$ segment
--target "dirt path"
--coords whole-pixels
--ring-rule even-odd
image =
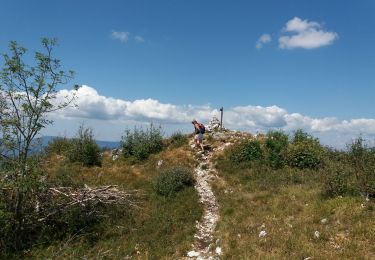
[[[195,170],[196,183],[195,187],[200,197],[200,202],[203,206],[204,212],[202,219],[196,224],[197,230],[195,236],[195,242],[191,251],[187,252],[187,256],[194,259],[219,259],[221,254],[220,240],[214,238],[213,234],[219,217],[219,206],[215,196],[209,183],[215,178],[217,178],[215,169],[210,161],[214,154],[214,151],[208,151],[204,154],[197,152],[197,155],[199,163]]]

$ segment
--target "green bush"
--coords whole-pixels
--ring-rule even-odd
[[[319,140],[306,132],[305,133],[302,129],[298,129],[300,130],[295,131],[293,136],[292,139],[292,143],[302,143],[311,141],[318,142],[319,142]]]
[[[306,133],[301,130],[295,131],[295,133],[291,143],[288,147],[287,152],[287,159],[288,163],[291,167],[295,167],[301,169],[311,168],[310,169],[318,168],[322,165],[323,157],[323,149],[319,142],[319,140]]]
[[[145,130],[136,128],[132,131],[126,130],[124,136],[122,136],[121,144],[123,152],[124,158],[133,158],[140,161],[147,159],[151,155],[160,152],[163,148],[163,139],[161,131],[161,127],[155,128],[151,123],[150,127]]]
[[[263,153],[261,147],[260,142],[255,140],[250,140],[252,141],[246,141],[237,145],[233,146],[229,151],[229,158],[232,162],[237,163],[243,163],[261,160],[263,157]]]
[[[174,195],[181,190],[186,186],[191,186],[194,184],[194,180],[192,172],[188,169],[180,166],[176,166],[164,170],[158,175],[155,181],[154,185],[154,189],[156,193],[163,196],[170,197]]]
[[[73,176],[77,173],[74,171],[74,167],[71,166],[73,165],[68,164],[64,164],[59,167],[53,177],[49,180],[51,185],[55,186],[66,187],[77,187],[81,186],[78,181]]]
[[[7,210],[4,206],[5,205],[0,205],[0,259],[2,256],[1,252],[5,252],[9,250],[8,249],[12,247],[12,241],[9,241],[9,235],[13,232],[13,228],[11,224],[13,221],[14,217],[12,213]]]
[[[60,201],[51,201],[48,207],[48,211],[54,212],[53,210],[60,212],[49,217],[47,223],[42,230],[42,235],[56,240],[61,239],[73,234],[87,234],[91,232],[96,229],[99,223],[105,219],[108,212],[109,212],[104,205],[90,205],[93,203],[87,202],[84,207],[79,205],[73,206],[63,210],[58,210],[58,206],[56,206]]]
[[[343,169],[329,170],[328,170],[326,179],[324,185],[324,194],[331,197],[348,195],[353,195],[356,193],[356,189],[353,182],[353,176],[352,171],[351,173],[349,169],[345,169],[341,168]]]
[[[365,143],[365,141],[361,136],[352,142],[349,146],[349,150],[348,153],[349,157],[349,161],[354,170],[357,184],[359,190],[367,195],[375,196],[375,155],[372,148],[368,148]]]
[[[267,133],[267,137],[265,145],[267,150],[267,159],[270,166],[274,168],[282,168],[285,164],[285,158],[286,152],[288,145],[288,137],[284,132],[280,131],[271,131]]]
[[[188,139],[187,136],[182,133],[178,131],[178,132],[173,133],[169,139],[170,143],[170,144],[172,147],[177,148],[182,146],[188,143]]]
[[[67,153],[71,147],[72,143],[71,140],[65,137],[57,137],[50,141],[46,147],[45,148],[45,152],[49,155],[55,154],[62,155]]]
[[[325,164],[332,166],[336,164],[336,169],[329,169],[333,167],[328,167],[327,172],[327,176],[325,180],[325,192],[327,196],[350,195],[356,195],[361,194],[367,196],[375,196],[375,159],[374,148],[369,148],[365,143],[365,141],[361,136],[349,144],[347,152],[329,152],[327,157],[328,163]]]
[[[52,196],[46,189],[42,189],[34,184],[31,187],[21,187],[29,190],[23,198],[24,207],[22,212],[23,216],[21,224],[15,218],[16,213],[13,211],[16,204],[16,200],[17,188],[8,189],[2,192],[0,188],[0,259],[20,259],[16,255],[25,250],[30,249],[33,245],[40,244],[48,245],[54,241],[73,236],[84,234],[84,238],[97,234],[99,229],[100,224],[103,220],[112,218],[125,212],[126,207],[88,201],[84,205],[74,204],[68,207],[61,207],[69,201],[62,193],[60,197]],[[53,183],[49,183],[48,186],[54,188]]]
[[[101,160],[100,149],[93,137],[92,129],[83,127],[85,126],[80,126],[78,132],[78,137],[71,140],[71,146],[67,153],[67,156],[70,162],[79,162],[86,166],[101,166]]]
[[[39,231],[42,226],[37,220],[36,206],[39,198],[38,195],[46,190],[45,175],[40,171],[39,160],[35,157],[31,157],[27,159],[26,171],[27,177],[11,174],[16,169],[18,169],[17,165],[8,164],[6,168],[0,168],[0,177],[8,176],[0,181],[0,258],[15,251],[22,250],[27,248],[34,243]]]

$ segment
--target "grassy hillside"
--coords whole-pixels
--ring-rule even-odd
[[[202,212],[197,193],[192,185],[178,186],[169,182],[177,180],[167,172],[175,173],[175,169],[182,169],[188,174],[192,174],[195,163],[191,148],[187,143],[187,137],[177,133],[173,138],[162,140],[160,151],[148,154],[146,159],[139,160],[133,156],[125,156],[121,154],[118,159],[113,160],[109,151],[105,152],[96,159],[100,160],[99,166],[85,166],[83,161],[71,161],[75,154],[78,148],[78,155],[88,156],[87,151],[97,153],[98,149],[91,149],[95,144],[90,141],[92,136],[84,136],[80,142],[60,139],[51,144],[47,150],[47,154],[42,161],[42,170],[46,175],[48,185],[54,187],[74,187],[78,189],[85,186],[94,187],[109,185],[117,185],[119,190],[123,190],[133,194],[137,207],[109,206],[104,210],[97,208],[98,217],[89,217],[85,211],[69,211],[56,216],[43,227],[34,228],[30,236],[34,240],[24,239],[24,249],[13,251],[10,243],[8,252],[1,251],[0,256],[8,258],[16,258],[25,257],[35,259],[44,259],[48,258],[59,259],[100,259],[104,258],[113,259],[123,259],[127,257],[146,259],[171,259],[178,258],[186,254],[192,244],[196,221],[201,218]],[[160,187],[168,191],[175,187],[168,195],[160,194],[154,189],[157,181]],[[159,175],[167,173],[166,183],[160,182]],[[3,239],[1,245],[6,245],[6,233],[0,236]],[[148,143],[144,143],[139,148],[145,149]],[[101,213],[108,217],[100,217]]]
[[[59,259],[72,258],[100,258],[107,257],[113,259],[119,259],[125,256],[135,256],[148,259],[173,258],[183,255],[190,248],[195,230],[195,221],[199,219],[202,213],[198,203],[198,196],[193,187],[189,187],[179,192],[173,197],[165,197],[154,194],[153,185],[155,178],[163,169],[176,165],[183,165],[189,168],[194,166],[190,152],[185,148],[168,149],[149,158],[147,162],[130,164],[124,159],[112,161],[108,154],[104,155],[102,167],[88,168],[76,165],[67,166],[55,157],[51,159],[54,166],[48,171],[52,179],[70,179],[71,182],[93,186],[117,184],[124,190],[137,190],[139,207],[125,212],[115,218],[106,220],[95,227],[90,233],[84,232],[75,236],[74,234],[64,240],[55,242],[47,246],[43,245],[34,247],[27,255],[34,258],[47,258],[53,256]],[[157,163],[160,159],[164,162],[157,170]]]
[[[262,137],[257,140],[250,137],[234,145],[216,158],[216,167],[222,180],[213,184],[219,202],[221,218],[217,227],[216,236],[221,238],[225,259],[375,259],[375,203],[372,197],[374,193],[365,193],[362,189],[360,175],[357,180],[353,175],[360,174],[365,175],[366,168],[373,173],[366,180],[367,184],[374,183],[375,179],[373,164],[373,154],[368,150],[362,152],[368,155],[361,166],[363,171],[359,173],[356,150],[353,145],[350,152],[339,152],[320,148],[319,165],[310,164],[311,167],[295,167],[289,156],[295,156],[293,140],[286,142],[284,149],[276,149],[279,153],[281,162],[276,168],[274,163],[275,155],[275,147],[267,143],[268,137]],[[302,147],[303,155],[305,159],[313,155],[306,142]],[[252,145],[244,146],[248,139],[254,140]],[[245,154],[242,158],[238,158],[239,153]],[[276,140],[274,135],[272,140]]]
[[[255,136],[239,132],[226,131],[206,134],[205,144],[209,150],[211,162],[216,170],[209,171],[218,176],[211,182],[219,207],[219,220],[213,237],[222,247],[222,259],[375,259],[375,153],[373,148],[367,147],[362,139],[355,140],[346,151],[336,151],[321,146],[319,140],[299,130],[290,137],[281,132],[270,132],[266,135]],[[0,253],[1,257],[15,258],[26,257],[34,259],[52,258],[57,259],[176,259],[185,257],[195,241],[196,224],[203,214],[197,191],[193,188],[192,173],[198,165],[197,154],[188,144],[188,136],[177,133],[168,139],[162,139],[158,129],[152,128],[146,131],[140,130],[128,131],[122,142],[122,151],[117,159],[113,161],[111,153],[107,151],[100,155],[100,150],[92,139],[92,132],[82,129],[79,139],[71,140],[58,139],[49,145],[40,169],[49,187],[73,187],[79,189],[85,186],[92,187],[115,185],[120,189],[133,194],[137,207],[99,205],[96,209],[77,209],[64,211],[41,226],[32,226],[25,231],[28,237],[22,237],[23,248],[16,250],[7,244],[13,229],[1,227],[4,231],[0,236],[0,246],[8,246],[8,251]],[[6,201],[2,200],[0,204],[0,223],[12,222],[5,209]],[[30,215],[39,213],[34,207]]]

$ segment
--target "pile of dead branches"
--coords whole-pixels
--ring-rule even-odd
[[[119,186],[113,185],[98,187],[90,187],[86,185],[84,188],[60,187],[52,187],[48,189],[46,195],[38,201],[42,202],[36,205],[36,210],[40,212],[44,216],[40,218],[39,221],[43,221],[61,212],[74,208],[90,209],[89,214],[98,214],[97,208],[110,205],[119,205],[129,207],[137,208],[139,207],[136,201],[137,191],[126,192],[118,189]],[[45,205],[49,202],[53,204],[53,211],[46,212],[46,208],[51,209],[51,205]]]

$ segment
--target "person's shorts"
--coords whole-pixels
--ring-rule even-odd
[[[199,140],[197,141],[201,142],[203,141],[203,134],[201,133],[195,135],[195,140]]]

